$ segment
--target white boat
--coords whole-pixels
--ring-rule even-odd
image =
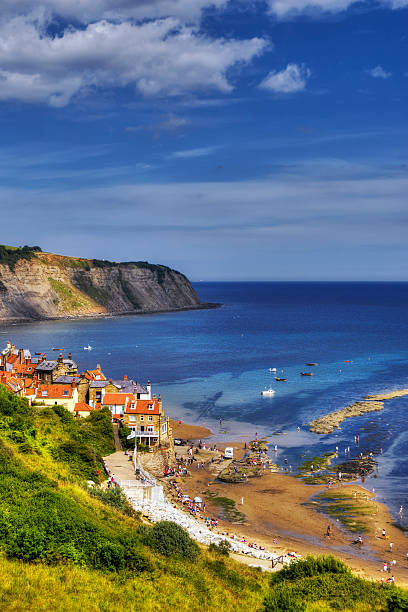
[[[275,368],[269,368],[269,372],[275,372],[278,370]]]
[[[90,350],[88,351],[92,350],[92,348],[89,344],[87,347],[84,347],[84,350]]]
[[[270,396],[274,394],[275,394],[275,390],[271,388],[268,389],[263,391],[261,391],[261,395]]]

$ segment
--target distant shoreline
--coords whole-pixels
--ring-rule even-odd
[[[102,319],[126,316],[139,316],[159,314],[174,313],[187,311],[213,309],[219,308],[224,305],[221,303],[208,303],[204,302],[197,305],[194,305],[172,309],[154,310],[127,311],[115,313],[90,313],[82,315],[76,315],[56,317],[41,317],[37,318],[25,317],[16,317],[4,319],[0,319],[0,325],[17,324],[28,324],[46,321],[59,321],[95,319]]]

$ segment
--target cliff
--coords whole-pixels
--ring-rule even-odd
[[[183,274],[164,266],[140,262],[115,263],[102,260],[94,260],[62,256],[49,253],[43,253],[38,247],[18,249],[0,246],[0,321],[23,320],[145,313],[210,307],[211,305],[201,303],[189,281]]]

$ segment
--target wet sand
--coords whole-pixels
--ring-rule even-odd
[[[201,496],[206,503],[205,515],[219,519],[218,531],[228,533],[266,547],[270,551],[280,554],[293,551],[303,556],[307,555],[332,554],[346,562],[356,574],[377,581],[392,575],[382,571],[384,561],[396,560],[397,564],[391,568],[397,585],[408,587],[408,540],[402,531],[396,528],[386,506],[375,501],[374,496],[356,484],[338,484],[329,491],[346,491],[364,498],[364,504],[373,504],[373,514],[357,518],[368,526],[369,532],[363,535],[362,547],[352,543],[358,535],[346,531],[336,519],[330,518],[313,508],[310,498],[328,489],[324,485],[306,485],[295,477],[280,473],[265,473],[262,477],[250,479],[247,483],[228,484],[216,481],[216,476],[222,464],[214,464],[211,468],[199,469],[194,465],[190,470],[190,476],[181,479],[180,485],[190,497]],[[223,511],[213,500],[215,496],[228,498],[235,502],[237,510],[245,514],[246,522],[240,525],[227,520]],[[228,443],[233,447],[238,458],[244,452],[242,443]],[[196,458],[204,460],[211,456],[210,451],[201,452]],[[331,537],[326,537],[327,525],[331,525]],[[386,528],[386,539],[381,538],[382,528]],[[388,547],[393,541],[393,553]]]
[[[182,422],[170,419],[170,424],[172,428],[173,432],[173,438],[180,438],[186,440],[193,440],[204,439],[209,437],[213,435],[213,432],[209,429],[203,426],[197,425],[192,425]]]

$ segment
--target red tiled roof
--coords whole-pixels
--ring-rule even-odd
[[[37,397],[42,398],[40,397],[57,398],[72,398],[73,389],[71,385],[57,384],[53,384],[51,385],[39,385],[37,392]],[[43,395],[43,391],[47,391],[47,395]]]
[[[136,400],[134,408],[131,408],[130,404],[126,407],[125,412],[127,414],[153,414],[157,415],[160,414],[160,403],[156,400]],[[153,409],[149,408],[149,406],[153,406]]]
[[[84,402],[78,402],[80,403],[76,403],[75,405],[74,412],[87,411],[89,412],[101,409],[99,404],[99,408],[97,404],[93,407]]]
[[[89,380],[100,380],[105,381],[106,379],[105,375],[103,374],[101,370],[95,369],[97,370],[87,370],[85,373],[85,377]]]
[[[125,405],[130,402],[134,402],[137,400],[133,394],[121,393],[106,393],[103,399],[103,405]]]

